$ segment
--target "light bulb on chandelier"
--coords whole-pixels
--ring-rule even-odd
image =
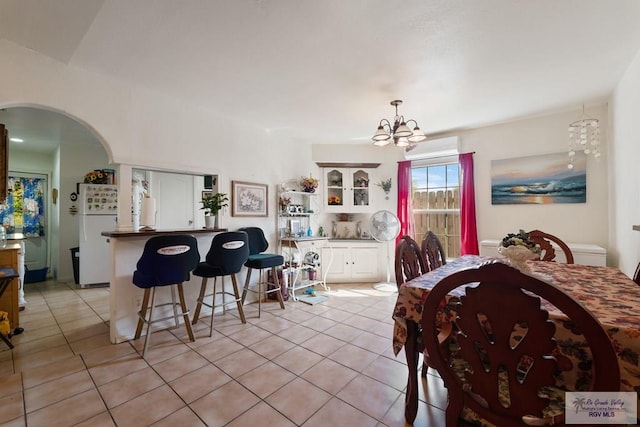
[[[573,170],[574,164],[574,157],[578,151],[583,151],[585,155],[591,155],[597,159],[601,156],[600,149],[599,132],[600,134],[599,120],[588,116],[585,113],[583,104],[582,109],[582,115],[580,119],[571,123],[568,128],[569,134],[569,161],[568,168]]]

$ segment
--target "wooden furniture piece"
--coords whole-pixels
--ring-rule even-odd
[[[427,262],[430,271],[432,270],[446,264],[446,258],[442,244],[436,234],[431,231],[428,231],[423,238],[421,245],[422,254]]]
[[[522,426],[524,420],[547,421],[543,424],[564,423],[564,392],[556,387],[555,373],[559,365],[553,357],[558,349],[554,337],[556,326],[549,318],[549,314],[541,304],[541,299],[552,304],[570,319],[575,329],[582,331],[585,339],[582,349],[589,348],[593,363],[589,391],[618,391],[620,387],[620,371],[615,350],[609,337],[596,318],[571,296],[549,283],[522,273],[500,261],[493,262],[457,272],[440,281],[428,294],[422,310],[422,338],[432,364],[443,379],[449,395],[446,411],[446,426],[458,425],[459,417],[470,424],[482,419],[499,426]],[[456,289],[460,289],[463,293],[453,306],[456,331],[454,338],[458,348],[450,353],[443,352],[438,339],[441,302]],[[552,399],[539,397],[540,387],[547,387],[546,391]]]
[[[571,250],[566,243],[559,238],[551,234],[538,230],[533,230],[529,232],[529,239],[534,242],[540,245],[542,251],[540,259],[544,261],[555,261],[555,249],[551,243],[555,243],[564,252],[567,264],[574,264],[574,258]]]
[[[637,284],[617,268],[550,262],[528,261],[532,277],[539,277],[564,291],[590,311],[608,333],[612,341],[616,343],[620,376],[620,391],[634,392],[640,388],[640,373],[635,355],[640,354],[640,324],[637,317],[640,312],[640,295]],[[399,289],[394,312],[393,350],[396,355],[404,349],[408,356],[419,346],[418,334],[423,312],[414,308],[423,304],[427,295],[438,282],[458,271],[474,267],[496,259],[472,255],[466,255],[448,262],[443,266],[420,276],[402,285]],[[566,316],[549,304],[543,308],[549,312],[549,318],[556,326],[555,338],[563,355],[569,359],[570,370],[563,375],[562,386],[571,389],[580,389],[580,378],[590,375],[591,360],[582,352],[576,352],[573,348],[577,340],[583,339],[566,320]],[[406,399],[405,418],[410,424],[415,418],[418,406],[418,365],[408,357],[409,383]],[[463,295],[459,290],[453,290],[453,297]],[[443,309],[448,310],[450,304],[446,304]]]
[[[13,280],[19,276],[13,268],[0,268],[0,298],[10,286]],[[13,329],[11,327],[9,319],[1,319],[3,321],[9,321],[9,324],[3,331],[0,331],[0,338],[11,350],[14,347],[10,340],[12,333]]]
[[[398,288],[404,283],[417,277],[429,271],[427,264],[420,247],[414,239],[407,235],[403,235],[396,247],[395,256],[395,277]]]
[[[191,271],[195,269],[200,259],[196,239],[189,235],[155,236],[146,242],[143,253],[138,262],[133,277],[133,284],[140,288],[144,289],[144,293],[141,308],[138,314],[139,318],[134,339],[139,339],[141,335],[143,326],[147,324],[142,355],[144,357],[149,346],[152,324],[165,322],[170,319],[174,319],[175,327],[179,327],[179,316],[183,316],[183,322],[191,341],[196,341],[190,323],[182,283],[189,280]],[[169,287],[171,292],[171,302],[156,304],[156,289],[165,286]],[[154,316],[154,310],[167,305],[171,307],[171,313],[162,317]],[[178,292],[179,304],[176,300],[175,292],[176,288]],[[168,314],[164,312],[160,314]]]
[[[14,277],[3,294],[0,298],[0,310],[5,311],[9,314],[9,319],[12,329],[19,328],[19,306],[18,302],[19,288],[19,277]],[[18,263],[20,247],[20,243],[9,243],[4,248],[0,248],[0,268],[10,268],[17,272],[19,265]]]
[[[640,285],[640,263],[638,264],[633,277],[633,281],[637,284]]]

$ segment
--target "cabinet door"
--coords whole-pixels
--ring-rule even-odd
[[[351,250],[351,258],[352,262],[351,269],[351,278],[356,281],[377,280],[379,279],[379,264],[378,260],[379,246],[354,246]]]
[[[333,251],[333,259],[326,277],[327,282],[333,282],[350,281],[351,269],[350,249],[345,247],[333,247],[333,249],[327,248],[322,248],[321,254],[322,260],[329,260],[331,257],[331,251]],[[326,269],[326,266],[322,267]]]
[[[324,173],[326,182],[325,201],[325,209],[327,212],[346,213],[355,212],[366,213],[371,212],[373,208],[372,193],[370,190],[371,177],[372,171],[366,168],[326,168]]]
[[[351,212],[370,212],[372,206],[370,186],[371,180],[371,171],[367,169],[350,169],[349,175],[351,184],[350,193],[351,198],[350,203],[352,207]]]
[[[327,212],[344,212],[346,203],[348,202],[348,192],[347,192],[349,183],[347,181],[349,177],[345,172],[345,169],[335,168],[327,168],[324,172],[326,186],[324,206]]]

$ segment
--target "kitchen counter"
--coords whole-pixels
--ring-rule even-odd
[[[101,232],[102,236],[118,238],[135,237],[147,237],[160,235],[183,234],[202,234],[209,233],[226,232],[228,229],[211,229],[203,228],[201,229],[186,229],[164,230],[133,231],[109,231]]]

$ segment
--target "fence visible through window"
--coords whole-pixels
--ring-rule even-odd
[[[412,168],[412,196],[415,240],[420,242],[428,231],[434,232],[441,241],[447,258],[455,258],[460,256],[460,204],[459,171],[458,163],[451,163],[429,166],[420,166]]]

